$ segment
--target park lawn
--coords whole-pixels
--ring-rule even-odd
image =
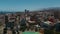
[[[38,32],[34,32],[28,31],[30,32],[27,31],[22,33],[23,34],[41,34]]]

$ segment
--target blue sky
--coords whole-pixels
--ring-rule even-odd
[[[30,10],[36,10],[45,8],[52,7],[60,7],[60,0],[0,0],[0,11],[24,11],[25,9]]]

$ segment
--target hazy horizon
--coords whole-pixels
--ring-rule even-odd
[[[36,10],[40,10],[45,8],[56,7],[60,7],[60,0],[0,0],[0,11],[24,11],[26,9],[31,11]]]

